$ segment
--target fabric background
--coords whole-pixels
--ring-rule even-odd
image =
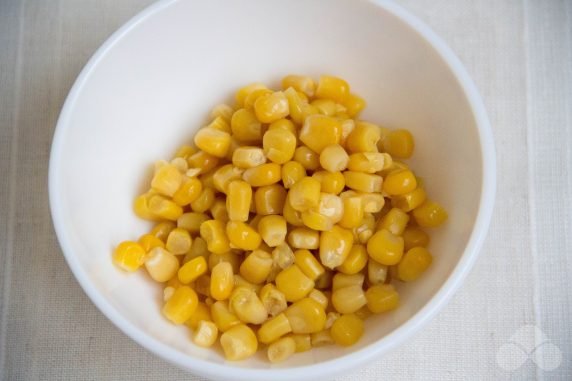
[[[481,257],[462,288],[442,312],[421,333],[384,358],[337,380],[454,380],[459,379],[572,380],[572,176],[572,2],[563,0],[405,0],[400,3],[432,27],[461,58],[482,94],[493,126],[498,158],[498,193],[492,225]],[[93,52],[115,30],[152,0],[0,0],[0,380],[198,380],[161,360],[132,342],[100,313],[81,290],[64,261],[53,230],[48,207],[47,175],[49,151],[58,113],[74,80]],[[533,349],[547,340],[554,345],[537,349],[538,366],[529,359],[519,368],[523,348]]]

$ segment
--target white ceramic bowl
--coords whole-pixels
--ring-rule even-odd
[[[394,3],[383,1],[282,1],[254,0],[228,2],[206,1],[161,1],[148,8],[123,26],[99,49],[81,73],[69,95],[58,122],[51,153],[49,186],[51,207],[55,228],[67,262],[86,293],[103,313],[128,336],[157,355],[185,369],[207,377],[230,380],[326,379],[377,358],[409,337],[438,312],[460,284],[477,257],[491,217],[495,187],[495,166],[493,141],[485,110],[474,86],[458,59],[432,31]],[[275,86],[284,74],[303,73],[316,77],[325,72],[343,77],[369,102],[363,117],[389,127],[409,128],[414,134],[417,144],[412,166],[426,181],[429,194],[449,209],[449,223],[432,233],[433,266],[419,281],[399,287],[402,305],[393,313],[368,319],[364,338],[352,348],[329,346],[296,355],[283,364],[270,365],[261,353],[245,362],[226,363],[219,351],[194,347],[185,328],[174,326],[163,319],[160,312],[161,289],[140,274],[126,274],[112,265],[111,254],[114,245],[125,239],[135,239],[151,225],[136,218],[131,208],[133,198],[145,188],[153,161],[170,156],[181,143],[190,142],[196,129],[205,124],[211,106],[229,100],[237,87],[257,80]]]

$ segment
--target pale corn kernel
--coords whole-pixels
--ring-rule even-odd
[[[284,313],[290,323],[293,333],[298,334],[309,334],[323,330],[325,325],[326,315],[324,310],[319,303],[310,298],[304,298],[294,303],[286,309]]]
[[[196,148],[188,145],[182,145],[177,151],[174,156],[174,157],[181,158],[186,158],[190,156],[195,153],[197,152]]]
[[[360,339],[364,332],[364,325],[362,320],[354,314],[346,314],[335,320],[331,328],[330,333],[335,343],[342,346],[350,346],[356,343]]]
[[[264,282],[268,276],[272,268],[273,262],[272,256],[268,252],[261,250],[254,250],[246,257],[240,266],[240,273],[246,280],[255,284],[259,284]]]
[[[258,230],[263,240],[267,245],[271,247],[275,247],[279,245],[284,242],[286,237],[287,231],[287,225],[286,221],[283,216],[275,215],[268,215],[260,219],[258,226]]]
[[[288,75],[283,78],[281,83],[282,85],[282,89],[285,90],[292,86],[296,91],[304,93],[306,96],[311,97],[314,95],[315,89],[315,84],[312,78],[307,76],[297,75]]]
[[[258,147],[248,146],[243,146],[235,149],[232,158],[232,163],[238,168],[248,169],[249,168],[253,168],[266,163],[266,157],[262,148]]]
[[[165,301],[165,302],[171,298],[174,293],[176,289],[176,288],[168,286],[164,288],[163,293],[163,301]]]
[[[260,284],[255,284],[248,281],[240,275],[239,274],[235,274],[233,278],[234,282],[234,287],[235,289],[240,287],[249,289],[250,290],[256,293],[258,293],[262,287],[262,285]]]
[[[272,363],[276,363],[281,362],[286,360],[294,354],[296,350],[296,344],[294,340],[290,337],[284,337],[272,343],[268,346],[267,353],[268,360]]]
[[[230,221],[240,221],[244,222],[248,220],[251,202],[252,202],[252,187],[247,182],[240,180],[233,180],[228,185],[228,194],[226,200],[227,211]]]
[[[211,118],[217,118],[219,117],[227,121],[229,121],[232,116],[232,114],[234,111],[232,107],[226,104],[220,104],[215,106],[212,110],[210,114]]]
[[[297,250],[294,254],[295,259],[295,263],[302,271],[309,278],[314,281],[323,274],[325,270],[321,263],[318,260],[310,251],[305,249],[300,249],[302,250]]]
[[[326,320],[325,329],[330,329],[335,321],[342,316],[340,313],[333,311],[331,311],[326,314]]]
[[[303,227],[299,227],[291,230],[288,234],[288,243],[292,248],[301,249],[306,249],[311,250],[318,249],[319,245],[319,241],[320,237],[319,232]]]
[[[346,287],[333,291],[332,296],[332,304],[335,309],[339,312],[343,314],[349,314],[355,312],[365,305],[366,305],[367,301],[363,290],[361,286],[350,286]]]
[[[361,273],[351,274],[336,273],[333,278],[332,287],[332,291],[336,291],[339,289],[351,286],[357,286],[362,287],[365,279],[365,275]]]
[[[227,251],[223,253],[217,253],[211,252],[207,259],[210,271],[219,263],[223,262],[227,262],[231,265],[233,273],[236,274],[239,272],[239,268],[241,260],[242,260],[241,255],[231,250],[232,251]]]
[[[356,123],[353,119],[349,119],[345,118],[340,121],[342,132],[341,142],[340,143],[346,148],[347,144],[347,140],[350,134],[352,133],[355,128]]]
[[[275,248],[272,252],[272,256],[274,263],[280,267],[281,269],[285,269],[289,267],[294,263],[295,259],[293,252],[289,245],[286,243],[282,243]]]
[[[295,342],[296,347],[294,352],[298,353],[305,352],[311,349],[311,335],[309,334],[290,334],[286,337],[291,337]]]
[[[192,240],[189,232],[185,229],[179,227],[172,230],[169,234],[167,238],[166,245],[166,249],[170,252],[175,255],[181,255],[186,253],[191,249]]]
[[[188,163],[185,158],[180,157],[176,157],[170,161],[170,164],[174,166],[183,174],[185,174],[187,172],[188,168]]]
[[[139,244],[135,242],[128,241],[124,241],[119,244],[114,251],[113,260],[116,265],[122,269],[126,271],[133,272],[143,265],[146,259],[146,252],[144,248]],[[161,247],[157,247],[158,249],[162,249]]]
[[[311,334],[311,341],[312,347],[319,347],[334,344],[334,342],[332,338],[329,330],[325,329],[324,330],[317,332]]]
[[[291,332],[291,327],[289,321],[284,313],[281,313],[263,323],[257,333],[259,341],[264,344],[268,344],[278,339],[282,336]]]
[[[207,153],[216,157],[222,158],[225,157],[230,146],[231,141],[231,137],[229,133],[212,127],[203,127],[195,134],[194,141],[197,147]]]
[[[321,193],[320,196],[318,205],[315,210],[320,214],[330,219],[330,221],[334,224],[338,223],[341,219],[344,212],[344,208],[342,200],[340,197],[333,194],[325,193]]]
[[[306,276],[298,266],[294,264],[280,272],[276,277],[276,287],[284,294],[287,301],[292,302],[298,301],[307,296],[310,291],[314,288],[314,284],[313,280]]]
[[[381,211],[385,204],[385,199],[382,194],[378,193],[359,193],[359,197],[361,197],[364,210],[365,213],[377,213]]]
[[[321,262],[324,266],[332,269],[342,264],[347,257],[353,244],[353,234],[349,231],[336,225],[329,231],[325,231],[321,233],[320,240],[319,254]]]
[[[320,154],[320,158],[319,160],[322,167],[323,168],[330,172],[336,172],[345,170],[348,166],[349,161],[350,159],[344,148],[338,144],[336,144],[325,147]]]
[[[328,298],[323,292],[317,289],[313,289],[308,295],[308,297],[314,300],[320,304],[325,311],[328,306],[328,302],[329,304]],[[325,327],[328,328],[330,327]]]
[[[236,315],[242,322],[253,324],[262,324],[267,318],[267,312],[264,306],[255,292],[245,287],[239,287],[234,289],[229,299],[229,305],[230,311]]]
[[[258,344],[256,336],[251,328],[243,324],[239,324],[229,329],[221,335],[220,342],[227,360],[236,361],[245,359],[253,355],[256,351],[258,347]]]
[[[145,261],[145,266],[147,271],[152,279],[158,282],[165,282],[167,281],[177,274],[179,267],[179,262],[176,256],[161,247],[156,247],[147,254]]]
[[[368,262],[367,277],[368,275],[368,283],[371,285],[381,284],[386,282],[388,275],[388,265],[383,265],[374,260],[370,258]]]
[[[318,154],[320,154],[324,148],[330,145],[339,144],[341,140],[341,127],[340,123],[337,119],[323,115],[311,115],[306,118],[299,134],[299,138],[305,145]]]
[[[233,274],[233,270],[231,265],[227,262],[221,262],[215,266],[212,270],[211,275],[210,290],[210,294],[214,299],[219,300],[225,300],[230,296],[234,286]]]
[[[296,147],[297,140],[295,134],[285,129],[273,129],[266,132],[263,137],[263,145],[264,153],[268,159],[277,164],[283,164],[289,161],[293,158]]]
[[[218,329],[214,322],[201,320],[198,324],[197,328],[194,330],[192,338],[194,343],[199,346],[204,347],[211,347],[216,342],[218,335]]]
[[[181,185],[183,180],[183,176],[176,166],[170,164],[166,164],[156,168],[151,184],[152,189],[163,195],[171,197],[178,190]]]
[[[281,180],[281,168],[279,164],[273,163],[266,163],[253,168],[247,169],[243,174],[243,179],[253,187],[258,187],[275,184]]]
[[[287,302],[284,295],[281,291],[277,289],[275,285],[271,283],[266,283],[261,289],[259,293],[260,298],[267,311],[270,316],[276,316],[282,312],[287,308]]]

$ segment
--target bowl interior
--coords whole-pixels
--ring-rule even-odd
[[[365,1],[325,1],[297,2],[253,0],[244,2],[167,2],[132,25],[100,55],[70,102],[68,112],[59,125],[59,146],[55,149],[52,164],[52,194],[64,248],[82,283],[136,329],[188,356],[214,363],[225,363],[219,351],[199,349],[193,345],[186,330],[166,322],[160,312],[162,290],[142,273],[131,275],[119,271],[111,263],[111,250],[120,240],[135,239],[150,228],[150,224],[137,219],[132,210],[132,200],[148,183],[153,161],[171,156],[179,145],[190,142],[195,131],[206,123],[211,106],[231,101],[235,90],[244,84],[261,81],[275,87],[284,74],[301,73],[316,77],[325,73],[341,76],[369,102],[362,118],[392,128],[407,128],[413,132],[417,142],[412,166],[424,180],[430,196],[443,204],[450,213],[449,223],[431,233],[430,251],[434,254],[434,264],[419,281],[399,287],[403,305],[393,313],[370,318],[366,324],[367,333],[357,345],[348,349],[331,346],[296,355],[283,364],[270,366],[262,354],[247,361],[228,365],[253,369],[300,366],[323,362],[363,348],[383,338],[402,325],[422,308],[442,286],[461,258],[470,236],[477,215],[482,183],[481,151],[475,118],[458,80],[443,59],[423,37],[394,14],[378,4]]]

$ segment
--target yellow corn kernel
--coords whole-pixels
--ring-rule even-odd
[[[377,229],[385,229],[395,235],[402,235],[409,221],[410,216],[399,208],[392,208],[388,213],[381,217],[377,225]]]
[[[303,222],[301,218],[301,212],[298,211],[294,209],[289,201],[290,197],[287,195],[284,205],[283,213],[282,213],[287,222],[292,225],[298,227],[303,226]]]
[[[209,252],[221,254],[230,251],[230,244],[227,236],[225,230],[225,226],[221,221],[215,220],[209,220],[202,223],[200,227],[200,236],[206,241]]]
[[[357,286],[350,286],[338,289],[332,292],[332,304],[335,309],[340,313],[345,314],[349,314],[353,313],[357,311],[367,303],[366,297],[364,292],[361,286],[355,285]]]
[[[351,171],[359,172],[363,172],[373,174],[384,169],[385,161],[385,157],[387,154],[376,152],[358,152],[350,155],[347,167]]]
[[[249,289],[250,290],[256,293],[258,293],[262,287],[260,284],[255,284],[248,281],[241,276],[242,275],[235,274],[234,277],[234,289],[236,289],[240,287]]]
[[[282,269],[285,269],[289,267],[294,263],[295,259],[293,252],[289,245],[286,243],[282,243],[275,248],[272,252],[273,261],[277,265]]]
[[[329,99],[317,99],[313,101],[312,100],[311,105],[312,105],[318,109],[320,113],[321,114],[329,116],[334,116],[336,113],[336,104],[333,100]]]
[[[199,177],[203,185],[203,190],[207,188],[213,189],[213,191],[215,187],[214,182],[214,178],[215,168],[207,173],[200,174]],[[191,170],[187,171],[190,172]]]
[[[252,203],[252,188],[247,182],[240,180],[233,180],[228,185],[228,194],[226,200],[226,205],[228,214],[230,221],[239,221],[243,222],[248,220],[251,201]]]
[[[294,302],[306,297],[313,288],[314,284],[313,280],[306,276],[297,265],[292,265],[279,273],[276,277],[276,287],[284,294],[287,301]]]
[[[385,229],[381,229],[372,236],[367,243],[367,249],[369,256],[381,264],[391,266],[399,263],[403,255],[404,245],[404,241],[402,237],[393,234]]]
[[[196,153],[197,149],[193,147],[188,145],[184,145],[180,147],[175,154],[174,157],[181,158],[186,158],[190,156],[195,153]]]
[[[306,118],[299,134],[299,138],[305,145],[318,154],[320,154],[324,148],[330,145],[339,144],[341,140],[341,127],[340,123],[337,119],[323,115],[311,115]]]
[[[210,307],[206,303],[202,302],[198,302],[197,306],[194,312],[189,319],[184,322],[189,328],[196,329],[200,321],[212,321],[211,316]]]
[[[148,205],[149,205],[149,210],[153,215],[164,219],[171,220],[177,220],[183,212],[182,208],[174,202],[160,195],[154,195],[150,197]]]
[[[324,310],[319,303],[310,298],[304,298],[294,303],[286,309],[284,313],[290,323],[293,333],[298,334],[309,334],[323,330],[325,325],[326,315]]]
[[[226,233],[228,238],[230,242],[231,248],[236,248],[244,250],[253,250],[259,247],[261,240],[261,235],[244,222],[231,220],[227,223],[226,228]]]
[[[191,237],[188,231],[182,228],[174,228],[169,234],[167,238],[166,245],[166,249],[170,252],[175,255],[181,255],[187,253],[191,247],[192,241]]]
[[[348,136],[346,140],[346,147],[351,153],[368,152],[377,152],[377,143],[381,137],[380,127],[376,125],[366,122],[360,121],[356,123],[354,128]]]
[[[243,108],[234,112],[231,119],[231,130],[235,139],[244,143],[257,143],[261,141],[262,137],[262,127],[260,122],[252,111]]]
[[[419,183],[417,188],[410,192],[399,196],[393,196],[391,202],[393,207],[399,208],[405,212],[409,212],[416,208],[425,202],[426,198],[426,193],[424,189],[419,187]]]
[[[357,244],[358,245],[353,245],[348,256],[345,261],[341,265],[337,267],[337,270],[345,274],[355,274],[361,272],[362,268],[363,270],[367,264],[368,260],[368,256],[367,251],[365,246]]]
[[[243,146],[235,149],[232,157],[232,161],[234,165],[238,168],[248,169],[249,168],[253,168],[266,163],[266,157],[262,148],[258,147],[247,146]]]
[[[285,90],[291,87],[297,91],[305,94],[306,96],[311,97],[314,95],[315,89],[315,84],[312,78],[307,76],[295,75],[288,75],[282,79],[282,89]]]
[[[332,291],[336,291],[343,288],[353,286],[357,286],[362,287],[364,282],[365,278],[364,274],[360,273],[352,274],[351,275],[340,273],[336,273],[333,278],[332,287]]]
[[[328,296],[321,291],[317,289],[313,289],[308,295],[308,297],[316,301],[325,311],[328,306],[328,300],[329,302]],[[328,328],[330,327],[325,327]]]
[[[309,334],[288,334],[286,337],[292,338],[294,340],[295,344],[295,353],[299,353],[308,351],[312,348],[311,339],[311,335]]]
[[[181,185],[183,180],[183,177],[179,170],[174,166],[170,164],[166,164],[156,168],[154,176],[152,180],[151,185],[152,189],[163,195],[170,197],[174,195]]]
[[[302,212],[314,207],[318,206],[320,195],[320,182],[310,177],[305,177],[296,182],[291,188],[288,193],[289,202],[293,209]]]
[[[173,194],[173,201],[180,206],[185,206],[196,200],[202,192],[202,184],[200,180],[196,178],[185,178],[182,184],[177,191]]]
[[[398,170],[390,173],[386,176],[383,185],[383,191],[392,196],[404,195],[408,193],[413,191],[417,186],[417,182],[415,177],[413,173],[409,170]]]
[[[341,118],[340,120],[342,131],[342,135],[340,144],[346,148],[347,148],[347,140],[349,136],[353,131],[355,128],[356,123],[353,119]]]
[[[113,260],[116,265],[126,271],[133,272],[143,265],[146,259],[146,252],[143,246],[135,242],[129,241],[124,241],[119,244],[114,251]]]
[[[297,134],[297,131],[295,126],[291,120],[287,119],[279,119],[279,120],[272,122],[268,127],[268,131],[279,129],[287,130],[288,131],[295,135]]]
[[[175,324],[181,324],[188,320],[193,314],[197,308],[198,302],[198,297],[194,290],[187,286],[182,286],[177,288],[169,300],[164,304],[162,312],[169,320]]]
[[[278,363],[286,360],[293,355],[296,351],[296,343],[293,338],[289,337],[284,337],[274,342],[268,346],[267,351],[267,357],[271,363]]]
[[[401,261],[397,267],[397,274],[400,280],[407,282],[416,280],[418,278],[425,272],[432,262],[432,256],[426,248],[422,247],[414,247],[406,252]]]
[[[282,312],[287,308],[287,302],[284,295],[281,291],[277,289],[275,285],[271,283],[268,283],[263,286],[259,292],[259,296],[269,315],[276,316]]]
[[[138,243],[143,248],[145,252],[149,252],[152,248],[159,247],[164,248],[165,246],[162,240],[152,234],[145,234],[139,238]]]
[[[189,167],[190,168],[200,169],[200,174],[206,173],[215,168],[218,164],[219,158],[211,155],[203,151],[198,151],[187,159]]]
[[[354,314],[345,314],[335,320],[331,328],[330,333],[335,343],[342,346],[350,346],[356,343],[360,339],[364,332],[364,325],[362,320]]]
[[[182,284],[187,284],[193,281],[203,274],[207,272],[208,268],[207,262],[204,257],[200,256],[193,259],[186,263],[179,269],[178,274],[178,278]]]
[[[345,182],[346,186],[354,190],[369,193],[378,192],[382,191],[383,178],[378,175],[364,173],[362,172],[346,171],[342,174],[344,174]]]
[[[369,213],[365,213],[361,224],[357,228],[351,229],[355,240],[363,244],[367,243],[373,234],[375,227],[375,219],[373,215]]]
[[[236,180],[240,180],[244,171],[243,169],[237,167],[232,164],[227,164],[222,166],[215,170],[213,174],[213,180],[214,188],[220,192],[228,193],[228,186],[232,181]]]
[[[154,226],[150,233],[158,238],[163,241],[167,241],[166,240],[170,232],[178,226],[173,222],[171,221],[163,221]]]
[[[210,313],[213,321],[217,327],[220,331],[224,332],[233,327],[241,323],[240,319],[233,313],[229,309],[227,301],[217,301],[211,305],[210,309]]]
[[[359,193],[359,197],[361,197],[364,210],[365,213],[377,213],[381,211],[385,204],[385,199],[382,194],[378,193]]]
[[[215,194],[213,188],[203,188],[203,189],[199,196],[192,202],[190,204],[192,211],[201,213],[205,212],[211,208],[215,201]]]
[[[317,207],[311,209],[317,211],[321,215],[327,217],[334,224],[338,223],[341,219],[344,211],[343,207],[343,203],[342,199],[338,196],[333,194],[327,193],[321,193],[320,195],[319,202]]]
[[[157,247],[148,252],[145,262],[145,267],[151,278],[158,282],[165,282],[167,281],[176,275],[179,268],[179,262],[176,256],[161,247]]]
[[[285,129],[279,128],[275,128],[266,132],[263,137],[263,145],[264,153],[268,159],[277,164],[283,164],[289,161],[293,158],[297,143],[295,134]]]
[[[295,150],[294,157],[294,161],[300,163],[305,169],[311,171],[315,170],[320,167],[319,159],[319,155],[306,146],[300,146]]]
[[[250,168],[245,171],[243,175],[243,179],[253,187],[258,187],[270,185],[277,183],[281,180],[281,168],[279,164],[273,163],[266,163],[253,168]]]
[[[306,249],[311,250],[319,248],[319,241],[320,237],[319,232],[304,227],[300,227],[291,230],[288,234],[288,244],[292,247],[298,249]]]
[[[330,329],[335,321],[342,316],[340,313],[333,311],[329,311],[331,312],[327,312],[326,317],[326,321],[325,328],[326,330]]]
[[[336,225],[329,231],[325,231],[321,233],[320,240],[319,254],[321,262],[325,267],[332,269],[342,264],[348,256],[353,244],[353,233]]]
[[[314,281],[323,274],[324,274],[325,270],[324,268],[314,255],[308,250],[304,249],[300,249],[294,253],[295,263],[302,272],[306,276],[311,280]]]
[[[136,215],[142,219],[151,220],[155,220],[158,218],[149,210],[149,200],[152,196],[156,194],[154,190],[149,191],[149,192],[142,194],[135,198],[133,205],[133,209]]]
[[[305,211],[301,213],[301,217],[303,222],[306,227],[319,231],[327,231],[333,228],[334,222],[331,218],[323,215],[318,212],[314,207],[309,210]]]
[[[324,329],[324,330],[317,332],[311,334],[311,343],[312,347],[319,347],[334,344],[334,342],[328,329]]]
[[[302,178],[306,177],[306,169],[299,162],[295,161],[289,161],[283,165],[282,170],[282,180],[284,188],[288,189],[292,187],[296,182]]]
[[[356,116],[366,107],[366,103],[364,99],[359,96],[355,94],[350,94],[346,99],[344,103],[342,104],[345,106],[347,114],[351,117],[355,117]]]
[[[210,298],[210,285],[211,279],[210,275],[206,274],[204,274],[195,280],[194,284],[194,288],[196,292],[208,298]],[[205,301],[206,303],[206,298]]]
[[[219,118],[221,118],[226,121],[229,121],[231,117],[233,112],[233,108],[230,106],[226,104],[221,104],[214,106],[210,114],[210,117],[214,119]]]
[[[209,270],[213,271],[212,270],[217,264],[222,262],[226,262],[230,263],[234,274],[238,273],[241,260],[241,256],[235,252],[231,251],[228,251],[223,253],[212,253],[208,256],[208,260]]]
[[[330,288],[332,284],[334,275],[333,271],[329,270],[330,269],[325,269],[325,272],[315,280],[315,288],[324,290]]]
[[[218,336],[218,329],[216,326],[216,324],[210,321],[206,321],[202,320],[198,324],[196,328],[193,333],[192,339],[195,344],[202,347],[210,347],[214,345]]]
[[[256,101],[260,98],[273,94],[273,91],[265,87],[263,88],[256,89],[250,92],[245,98],[243,107],[248,110],[252,110],[255,106]]]
[[[183,158],[176,157],[170,161],[170,164],[174,166],[183,174],[185,174],[188,170],[188,162]]]
[[[339,225],[344,228],[349,229],[358,227],[361,223],[363,219],[364,213],[362,198],[358,197],[346,197],[342,198],[343,204],[343,214],[341,220],[339,221]]]
[[[287,225],[286,221],[283,216],[273,215],[268,215],[260,219],[258,226],[258,230],[262,238],[267,245],[271,247],[275,247],[284,242],[286,237],[287,231]]]
[[[368,277],[368,283],[371,285],[381,284],[386,282],[388,275],[388,265],[383,265],[374,260],[370,258],[368,262],[368,267],[367,271]]]
[[[365,321],[367,319],[374,314],[368,309],[367,305],[365,306],[364,306],[354,313],[356,316]]]
[[[284,205],[287,194],[286,190],[279,184],[274,184],[266,186],[262,186],[257,189],[254,195],[254,200],[256,211],[259,215],[264,215],[281,214],[284,208]]]
[[[330,145],[324,148],[320,154],[320,159],[319,157],[320,164],[323,168],[330,172],[337,172],[345,170],[348,167],[349,157],[345,150],[342,146],[338,144],[333,144],[335,145]]]
[[[274,317],[264,322],[258,331],[258,339],[261,343],[268,344],[278,339],[282,336],[291,332],[291,327],[289,321],[284,313],[280,313]]]
[[[231,141],[231,137],[229,133],[212,127],[203,127],[195,134],[194,141],[197,147],[210,155],[221,158],[225,157],[230,146]]]
[[[236,361],[245,359],[253,355],[258,350],[258,342],[255,333],[247,325],[239,324],[229,329],[221,335],[220,342],[227,360]]]
[[[163,293],[163,301],[165,301],[165,302],[175,293],[173,292],[177,289],[174,287],[168,286],[164,288]]]
[[[339,103],[343,104],[346,100],[350,93],[350,88],[347,82],[342,79],[337,77],[324,75],[320,77],[316,90],[315,94],[317,98],[324,98],[331,99]]]
[[[429,243],[430,239],[429,235],[418,227],[407,227],[403,233],[404,244],[404,248],[406,251],[414,247],[427,247]]]
[[[304,99],[295,89],[290,87],[283,91],[288,101],[289,111],[289,115],[293,122],[299,125],[303,123],[307,115],[307,110],[309,106],[307,100]]]
[[[239,287],[234,289],[229,299],[229,305],[230,311],[236,315],[243,323],[262,324],[267,318],[267,311],[256,293],[252,290],[245,287]]]
[[[259,83],[253,83],[240,88],[235,94],[235,99],[237,104],[241,107],[244,105],[246,99],[249,94],[256,90],[265,89],[266,89],[266,85]]]
[[[217,198],[213,204],[210,209],[210,213],[211,215],[215,220],[219,220],[225,223],[229,221],[229,217],[228,212],[226,206],[226,201],[225,199]]]
[[[212,270],[211,274],[210,293],[211,297],[217,300],[223,300],[227,299],[230,295],[233,289],[234,285],[233,274],[233,270],[231,264],[227,262],[221,262],[216,265]]]
[[[378,313],[386,312],[394,309],[398,307],[399,303],[399,295],[395,289],[393,285],[374,285],[369,288],[365,293],[367,301],[367,306],[370,311],[377,314]]]
[[[207,215],[203,213],[189,212],[190,213],[185,213],[180,216],[177,220],[177,227],[186,230],[192,234],[197,234],[200,230],[200,225],[210,219]]]
[[[272,268],[273,262],[272,256],[268,252],[261,250],[253,250],[245,259],[240,266],[240,275],[250,282],[255,284],[259,284],[264,282],[268,276]]]
[[[272,122],[286,117],[289,113],[289,105],[285,94],[280,91],[262,95],[258,97],[254,103],[254,108],[257,119],[263,123],[272,123]]]
[[[448,216],[447,212],[442,206],[437,203],[433,201],[427,200],[421,205],[415,209],[414,209],[412,213],[415,220],[420,227],[436,227],[442,224],[447,220]]]
[[[327,193],[338,194],[344,189],[345,185],[345,178],[341,172],[317,171],[311,176],[320,182],[321,186],[321,191]]]
[[[383,145],[384,151],[390,154],[391,156],[403,159],[411,158],[414,148],[414,140],[412,134],[408,130],[402,129],[398,129],[392,131],[388,133],[384,140]]]

